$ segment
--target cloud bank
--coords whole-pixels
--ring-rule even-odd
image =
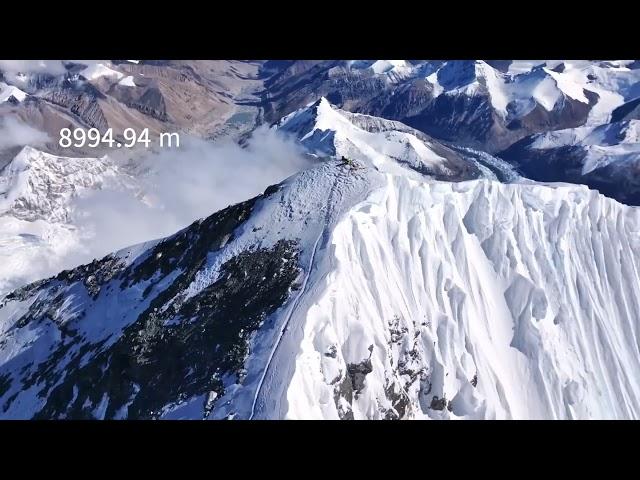
[[[259,128],[244,148],[232,142],[214,143],[182,135],[180,149],[161,151],[131,158],[112,158],[122,173],[114,178],[105,177],[101,190],[78,189],[79,194],[70,203],[71,224],[51,224],[43,221],[27,222],[8,216],[0,217],[0,296],[22,285],[92,261],[114,251],[139,243],[171,235],[199,218],[206,217],[227,206],[250,198],[261,193],[268,186],[280,182],[291,175],[310,166],[311,160],[307,159],[296,144],[265,128]],[[4,145],[26,144],[33,145],[46,140],[46,135],[11,118],[0,120],[0,138]]]
[[[199,218],[205,217],[227,206],[250,198],[261,193],[268,186],[280,182],[291,175],[310,166],[310,160],[304,156],[296,144],[265,128],[258,128],[244,149],[234,143],[213,143],[198,139],[181,137],[181,149],[163,151],[135,160],[134,167],[141,191],[107,187],[78,197],[74,202],[74,223],[88,236],[82,261],[88,261],[127,246],[172,234]]]
[[[0,60],[0,70],[11,76],[21,73],[48,73],[52,75],[59,75],[67,72],[62,60]]]
[[[45,133],[29,125],[14,117],[0,117],[0,150],[21,146],[29,145],[36,147],[45,143],[50,140],[49,136]]]

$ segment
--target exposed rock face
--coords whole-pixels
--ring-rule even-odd
[[[611,122],[616,122],[633,119],[640,120],[640,97],[625,103],[614,110],[611,116]]]
[[[366,375],[372,372],[372,367],[370,359],[368,359],[356,364],[347,364],[347,370],[351,383],[354,392],[357,398],[358,393],[361,392],[365,385],[365,381]]]
[[[53,90],[44,94],[41,98],[67,110],[78,118],[82,124],[86,125],[91,128],[96,128],[104,133],[108,127],[108,122],[103,110],[100,106],[99,100],[105,97],[94,89],[79,92],[72,89],[61,89],[59,90]]]
[[[446,398],[439,398],[438,396],[434,396],[431,401],[430,408],[434,410],[440,410],[440,411],[444,410],[447,406],[447,402]]]
[[[253,93],[261,88],[263,81],[258,75],[259,62],[227,61],[170,61],[141,63],[105,62],[99,66],[108,73],[91,75],[84,72],[86,66],[81,64],[68,64],[66,73],[60,75],[42,74],[29,74],[20,86],[30,95],[22,102],[0,102],[0,116],[15,116],[25,123],[46,132],[52,140],[46,146],[46,151],[56,154],[71,155],[90,154],[95,157],[107,152],[107,148],[63,148],[58,145],[60,128],[97,128],[103,135],[109,127],[113,129],[114,138],[122,139],[125,128],[133,128],[138,134],[147,127],[152,139],[161,132],[186,132],[205,138],[217,136],[237,111],[248,112],[252,120],[258,113],[253,99]]]
[[[163,96],[158,88],[151,87],[146,89],[129,89],[124,90],[128,93],[134,90],[134,94],[123,96],[125,100],[126,105],[154,118],[161,121],[168,121],[169,119],[167,114],[165,101]]]

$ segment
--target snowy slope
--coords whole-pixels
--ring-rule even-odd
[[[133,79],[133,76],[126,76],[119,81],[118,84],[119,85],[130,87],[136,87],[136,85]]]
[[[185,415],[197,418],[220,414],[228,402],[220,399],[220,412],[203,411],[203,397],[234,398],[231,408],[249,414],[254,392],[262,378],[259,366],[266,364],[283,326],[287,304],[280,308],[285,300],[293,300],[302,290],[303,270],[313,264],[315,247],[328,227],[350,205],[362,200],[371,181],[362,180],[374,173],[369,170],[350,175],[334,162],[327,162],[268,192],[264,198],[231,207],[191,226],[163,242],[130,249],[10,294],[0,308],[0,331],[4,342],[0,348],[0,380],[11,385],[2,392],[3,418],[22,418],[36,415],[110,418],[125,415],[130,404],[129,417],[153,418]],[[123,385],[116,387],[111,373],[95,376],[92,385],[70,385],[86,371],[96,368],[104,372],[121,364],[109,360],[122,355],[135,355],[143,366],[147,355],[160,355],[150,364],[156,368],[143,367],[132,377],[122,376]],[[162,354],[164,339],[155,347],[146,342],[155,337],[157,315],[163,316],[161,324],[190,340],[183,369],[176,378],[175,352]],[[134,380],[138,374],[147,375],[168,383],[160,391],[150,378]],[[64,353],[69,361],[54,363],[52,371],[46,368],[52,358]],[[87,363],[77,363],[85,351],[93,351]],[[209,329],[197,327],[206,318],[213,322]],[[238,357],[250,345],[251,358]],[[31,389],[29,377],[43,380]],[[213,311],[226,312],[221,322]],[[162,337],[171,342],[179,340],[171,335]],[[282,314],[267,321],[276,309]],[[232,317],[244,325],[236,329]],[[236,332],[230,338],[225,326]],[[197,415],[189,409],[196,402]],[[214,350],[215,342],[226,346]],[[68,338],[60,344],[60,334]],[[52,390],[64,376],[65,381]]]
[[[636,209],[620,205],[583,187],[498,184],[484,181],[455,184],[420,184],[404,178],[388,176],[386,185],[350,211],[333,232],[305,306],[291,329],[299,335],[295,372],[283,392],[287,406],[264,416],[295,418],[397,418],[637,418],[640,413],[640,381],[634,373],[639,369],[638,319],[640,291],[638,280],[639,215]],[[358,372],[366,372],[358,394],[354,390]]]

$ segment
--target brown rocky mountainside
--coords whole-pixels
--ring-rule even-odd
[[[98,128],[102,134],[109,128],[113,128],[114,138],[121,137],[125,128],[132,128],[137,132],[148,127],[151,139],[160,132],[183,132],[206,138],[218,136],[221,130],[229,130],[225,123],[240,112],[245,123],[252,124],[257,110],[237,104],[236,100],[251,97],[263,84],[257,77],[261,62],[225,61],[199,61],[155,61],[151,62],[105,61],[104,65],[116,73],[88,79],[82,76],[83,65],[72,68],[64,75],[55,77],[44,75],[33,76],[25,89],[29,95],[21,102],[8,101],[0,104],[0,118],[14,117],[31,126],[48,134],[51,140],[44,148],[52,153],[61,153],[61,148],[57,145],[60,129],[67,127]],[[66,154],[86,154],[90,151],[85,150],[64,149]],[[89,153],[93,156],[100,152],[92,148]],[[232,126],[238,127],[237,122],[232,121]]]

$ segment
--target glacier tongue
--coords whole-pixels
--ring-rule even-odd
[[[367,199],[350,210],[332,230],[328,247],[319,254],[300,308],[291,320],[300,345],[281,353],[280,362],[296,362],[291,380],[277,378],[287,402],[262,416],[296,418],[639,418],[640,414],[640,379],[632,374],[640,370],[640,345],[638,341],[640,216],[637,209],[623,205],[580,186],[517,184],[477,181],[458,183],[426,183],[387,173],[385,186],[374,190]]]

